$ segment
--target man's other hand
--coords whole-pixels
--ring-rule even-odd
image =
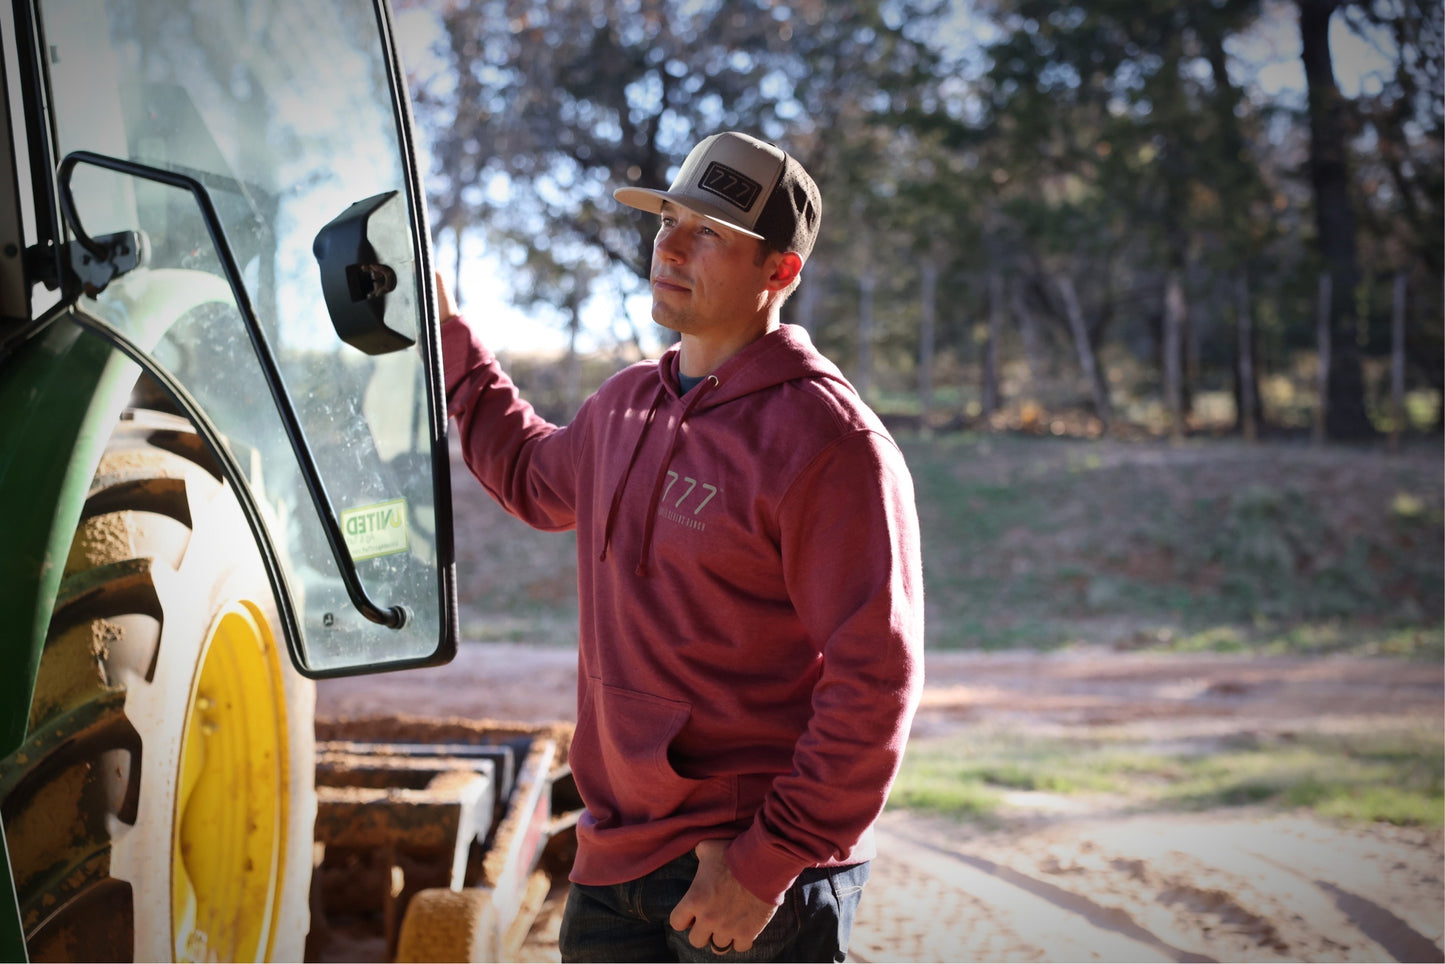
[[[672,912],[668,923],[678,932],[689,931],[689,944],[698,948],[709,946],[719,954],[729,950],[747,952],[775,912],[776,907],[759,899],[737,882],[723,858],[728,841],[715,839],[700,842],[694,849],[699,861],[698,871],[688,891]]]

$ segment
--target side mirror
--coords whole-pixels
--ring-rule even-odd
[[[408,348],[417,342],[417,306],[398,302],[411,302],[413,263],[405,202],[398,191],[391,191],[356,202],[320,230],[311,247],[319,265],[325,303],[337,334],[344,342],[370,355],[380,355]]]

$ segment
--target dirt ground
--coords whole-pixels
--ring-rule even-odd
[[[968,823],[889,810],[880,823],[880,850],[853,937],[851,959],[866,961],[1276,961],[1445,961],[1445,848],[1440,831],[1339,825],[1309,817],[1255,808],[1155,816],[1124,813],[1112,800],[1022,792],[1012,797],[1004,828],[982,831]],[[1038,734],[1093,728],[1144,737],[1163,746],[1283,732],[1356,731],[1408,725],[1445,725],[1445,667],[1394,660],[1159,655],[1099,649],[1051,653],[929,653],[925,696],[913,730],[916,739],[1005,730]],[[574,718],[575,653],[567,648],[491,643],[466,645],[449,666],[374,677],[323,681],[318,686],[319,717],[405,713],[538,722]],[[556,959],[544,926],[526,952],[538,960]]]

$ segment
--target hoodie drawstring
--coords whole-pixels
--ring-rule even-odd
[[[688,401],[679,419],[653,487],[645,519],[642,548],[635,572],[640,576],[646,575],[656,517],[670,464],[680,441],[683,426],[703,395],[720,384],[715,375],[708,375],[705,380],[690,392]],[[633,468],[637,461],[656,412],[666,395],[666,387],[662,386],[648,411],[642,430],[632,452],[626,469],[612,498],[604,530],[603,548],[599,559],[605,562],[622,499]]]
[[[660,385],[656,396],[646,415],[641,432],[632,452],[625,470],[611,501],[604,529],[604,539],[599,561],[606,561],[613,530],[622,497],[633,468],[638,458],[648,433],[653,423],[655,414],[666,395],[666,385]]]

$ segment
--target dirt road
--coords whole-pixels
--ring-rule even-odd
[[[1445,853],[1441,832],[1383,826],[1345,827],[1310,817],[1244,808],[1185,815],[1127,813],[1109,799],[1027,793],[1013,795],[1003,828],[985,831],[965,822],[889,810],[881,823],[881,850],[854,934],[852,958],[867,961],[1310,960],[1333,961],[1445,961]],[[1097,649],[1051,654],[929,653],[927,690],[913,731],[916,739],[938,739],[1000,729],[1042,735],[1085,728],[1204,748],[1249,734],[1362,732],[1398,726],[1445,726],[1445,667],[1394,660],[1153,655]],[[356,716],[390,712],[536,721],[573,718],[575,675],[571,650],[508,644],[467,645],[447,668],[319,683],[318,712],[324,716]],[[541,960],[551,956],[545,943],[529,948]]]

